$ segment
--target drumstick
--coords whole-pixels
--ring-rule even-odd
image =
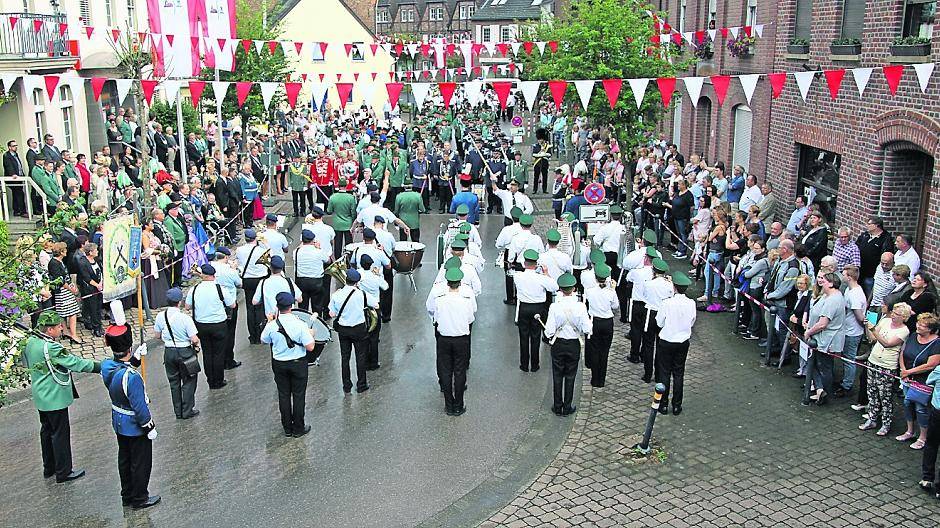
[[[535,314],[534,317],[535,320],[538,321],[543,328],[543,330],[547,330],[547,328],[543,321],[541,319],[541,314]],[[557,337],[557,334],[553,334],[549,342],[550,345],[553,345]]]

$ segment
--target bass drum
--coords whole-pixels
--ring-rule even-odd
[[[332,341],[332,331],[317,317],[309,311],[301,309],[295,309],[291,312],[307,326],[317,344],[324,344]]]
[[[418,242],[400,241],[395,243],[394,250],[394,261],[395,271],[402,273],[410,273],[416,270],[421,263],[426,245]]]

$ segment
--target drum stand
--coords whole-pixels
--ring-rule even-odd
[[[416,295],[417,289],[415,280],[413,274],[416,266],[413,265],[412,270],[405,272],[399,272],[399,275],[404,275],[408,277],[412,286],[413,290]],[[411,252],[411,254],[415,254],[417,252]]]

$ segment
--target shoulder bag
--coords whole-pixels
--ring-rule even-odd
[[[177,366],[180,372],[184,377],[189,378],[196,376],[201,371],[201,367],[195,353],[187,357],[180,356],[177,361]],[[167,310],[164,314],[167,330],[170,334],[171,340],[175,346],[177,345],[169,319]],[[191,348],[189,344],[187,347],[176,347],[179,348]]]
[[[929,385],[912,380],[908,382],[902,382],[906,399],[922,405],[929,405],[932,397],[934,388]],[[911,367],[915,367],[920,357],[940,338],[936,338],[923,347],[916,357]]]

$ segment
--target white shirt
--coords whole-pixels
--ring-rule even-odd
[[[321,221],[316,221],[311,224],[303,224],[301,229],[307,229],[314,233],[316,241],[320,243],[322,247],[332,247],[333,241],[335,237],[335,232],[333,228]]]
[[[485,262],[481,255],[478,246],[475,250],[471,250],[471,243],[464,252],[462,259],[461,257],[462,262],[472,265],[478,274],[482,274],[484,268]],[[446,261],[450,256],[454,256],[452,250],[448,248],[447,254],[444,259]]]
[[[619,310],[619,302],[615,290],[608,285],[602,288],[596,285],[596,278],[593,287],[589,288],[585,286],[584,293],[584,298],[588,307],[588,312],[590,316],[603,319],[612,318],[615,311]]]
[[[557,248],[550,248],[540,255],[538,261],[538,265],[545,270],[548,275],[553,281],[557,281],[558,277],[567,272],[570,273],[573,271],[573,264],[570,256],[559,250]]]
[[[663,301],[656,317],[656,323],[661,328],[659,336],[662,340],[672,343],[682,343],[690,339],[691,333],[696,317],[696,302],[683,294],[677,294]]]
[[[647,309],[657,311],[661,308],[664,301],[674,296],[675,292],[672,282],[664,277],[658,277],[646,283],[644,290],[644,294],[646,298]]]
[[[165,347],[187,347],[192,345],[191,338],[197,335],[197,330],[194,321],[189,315],[182,312],[176,307],[170,307],[165,310],[164,314],[157,316],[154,325],[154,333],[159,335]],[[167,325],[167,317],[169,320],[169,325]],[[168,331],[171,327],[172,332]]]
[[[619,221],[610,221],[598,229],[593,238],[595,245],[599,246],[604,253],[612,252],[615,253],[619,252],[620,248],[621,235],[627,232],[625,228]]]
[[[437,303],[437,299],[449,291],[448,283],[446,281],[433,284],[426,302],[426,308],[430,318],[434,321],[436,312],[438,307]],[[465,284],[461,284],[458,289],[458,292],[465,297],[469,298],[472,302],[473,311],[475,314],[477,307],[476,298],[471,288]]]
[[[482,292],[482,284],[476,271],[472,264],[462,261],[460,268],[464,275],[461,283],[469,286],[475,296],[479,296]],[[442,265],[434,282],[438,284],[442,282],[446,284],[445,274],[446,270]]]
[[[470,324],[475,320],[476,302],[472,295],[459,291],[452,291],[448,290],[429,299],[428,305],[430,317],[437,325],[437,330],[440,335],[448,337],[466,336],[470,334]],[[446,307],[446,309],[438,309],[438,307]]]
[[[280,274],[275,274],[262,280],[256,290],[252,299],[252,304],[263,305],[265,315],[277,315],[278,311],[276,297],[280,292],[287,292],[292,294],[295,298],[296,303],[302,302],[302,294],[299,288],[289,279]]]
[[[247,244],[236,248],[236,258],[238,262],[238,270],[239,275],[246,279],[266,277],[269,273],[267,266],[257,263],[257,260],[264,251],[264,247],[258,244]]]
[[[394,235],[384,229],[375,229],[376,235],[376,244],[381,245],[386,255],[390,258],[393,254],[396,241]]]
[[[383,267],[390,266],[391,261],[387,254],[374,243],[370,243],[361,245],[354,250],[351,257],[352,261],[356,263],[357,268],[363,255],[369,255],[373,260],[374,265]]]
[[[545,335],[550,338],[554,336],[563,339],[577,339],[583,334],[590,334],[592,330],[592,324],[585,305],[573,295],[561,295],[550,306],[545,323]]]
[[[226,321],[225,307],[234,305],[236,301],[235,295],[226,289],[221,287],[221,300],[219,294],[218,284],[213,280],[204,280],[191,288],[187,294],[186,305],[192,308],[193,317],[196,322],[206,324],[217,323]]]
[[[331,250],[326,247],[317,247],[311,243],[299,246],[294,252],[294,258],[295,278],[321,278],[324,274],[324,266],[329,260],[332,255]]]
[[[338,317],[337,323],[346,327],[354,327],[365,322],[365,294],[357,288],[352,286],[347,285],[333,293],[330,299],[328,308],[332,317]]]
[[[495,246],[497,250],[503,250],[507,248],[515,235],[522,231],[522,226],[516,222],[510,225],[503,227],[498,236],[495,242]]]
[[[382,216],[385,220],[386,225],[390,225],[397,221],[398,217],[388,209],[384,207],[380,203],[370,204],[361,210],[357,216],[356,221],[357,222],[367,227],[373,227],[375,216]]]
[[[510,263],[517,262],[521,264],[524,263],[523,252],[528,249],[532,249],[541,254],[544,250],[544,245],[540,237],[528,230],[524,229],[513,237],[508,248],[509,254],[508,259]]]
[[[759,204],[763,197],[759,185],[753,185],[753,186],[745,188],[739,203],[739,209],[746,212],[749,211],[750,206]]]
[[[547,275],[536,272],[534,269],[525,269],[525,271],[514,273],[514,280],[518,302],[523,303],[543,303],[551,299],[549,294],[558,290],[557,282]]]
[[[270,248],[272,257],[277,256],[281,257],[283,260],[285,257],[285,252],[289,249],[289,244],[286,237],[281,233],[275,229],[268,228],[263,232],[264,240],[265,238],[264,246]]]
[[[361,279],[359,284],[359,288],[366,293],[367,302],[370,307],[377,308],[379,307],[380,290],[387,290],[389,286],[382,273],[380,268],[378,268],[374,265],[368,270],[361,270]],[[379,272],[377,275],[375,271]]]
[[[645,292],[645,287],[648,282],[652,280],[653,274],[653,269],[649,266],[643,266],[630,270],[627,275],[627,281],[631,282],[633,285],[631,296],[631,300],[646,303],[647,299]]]
[[[511,218],[511,209],[514,207],[519,207],[523,214],[532,214],[534,207],[529,197],[520,191],[515,192],[505,189],[495,189],[494,194],[501,201],[504,214],[507,218]]]
[[[896,251],[894,261],[896,265],[904,264],[910,268],[910,273],[909,278],[919,271],[921,264],[921,259],[912,246],[905,252]]]
[[[863,314],[866,308],[867,302],[867,298],[861,286],[856,286],[855,288],[846,290],[844,294],[846,312],[843,327],[845,335],[851,337],[860,336],[864,334],[864,330],[861,323],[857,321],[854,310],[862,310]]]

